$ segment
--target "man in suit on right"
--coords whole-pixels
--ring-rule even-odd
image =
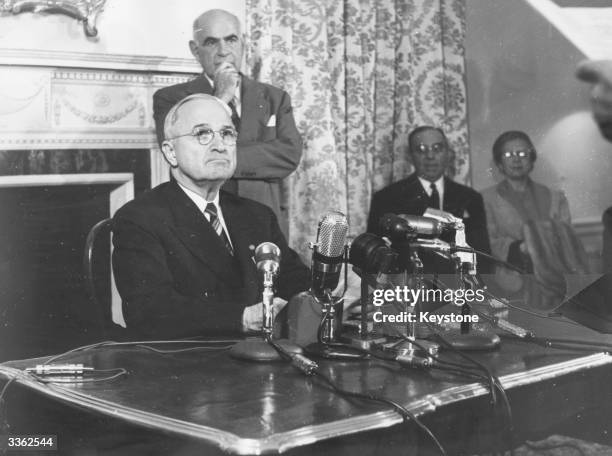
[[[387,213],[416,215],[421,216],[427,208],[441,209],[463,219],[465,224],[467,244],[476,249],[490,254],[490,246],[486,223],[486,216],[482,196],[473,189],[455,182],[444,175],[451,159],[451,154],[446,136],[441,129],[431,126],[420,126],[409,134],[409,152],[416,171],[409,177],[394,183],[374,194],[370,208],[367,231],[378,235],[382,234],[379,225],[380,218]]]

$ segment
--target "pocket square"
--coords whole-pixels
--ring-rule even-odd
[[[276,125],[276,118],[275,114],[272,114],[268,121],[266,126],[269,127],[275,127]]]
[[[466,210],[464,210],[462,218],[465,219],[470,217],[470,215],[468,211]]]

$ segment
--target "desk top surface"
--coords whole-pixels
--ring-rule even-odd
[[[159,353],[141,346],[105,346],[62,357],[58,362],[81,362],[99,369],[125,368],[128,376],[105,382],[77,384],[44,384],[23,373],[21,369],[40,363],[43,359],[14,361],[0,365],[0,372],[17,378],[19,383],[66,402],[72,403],[143,425],[202,439],[233,453],[253,453],[284,450],[324,439],[377,428],[387,427],[401,422],[401,417],[384,405],[356,400],[347,400],[335,394],[319,380],[307,377],[286,363],[256,363],[232,359],[223,344],[193,345],[151,345],[162,350],[192,349],[175,353]],[[323,372],[344,389],[373,392],[402,404],[416,414],[431,412],[442,405],[486,394],[487,390],[473,380],[446,372],[403,368],[395,363],[373,360],[348,362],[324,360],[319,362]],[[490,367],[508,389],[611,363],[612,359],[605,354],[550,349],[523,342],[503,339],[501,350],[478,354],[476,358]],[[610,336],[602,336],[570,322],[534,322],[543,335],[612,342]]]

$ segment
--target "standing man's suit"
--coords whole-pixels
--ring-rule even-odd
[[[282,223],[288,217],[281,210],[280,182],[296,169],[300,161],[302,150],[302,142],[294,121],[290,97],[285,91],[267,84],[257,82],[245,76],[241,76],[241,104],[240,127],[237,146],[237,166],[233,178],[224,188],[233,192],[237,189],[237,194],[270,206]],[[207,78],[203,74],[191,81],[161,89],[154,94],[153,102],[154,117],[159,144],[163,141],[163,128],[166,115],[172,106],[185,97],[194,93],[213,94],[213,89]]]
[[[478,192],[466,186],[457,183],[445,177],[444,182],[444,195],[442,205],[443,210],[463,219],[465,226],[467,243],[473,248],[490,254],[490,247],[483,198]],[[407,178],[392,184],[376,193],[373,197],[370,209],[367,231],[375,234],[382,235],[378,226],[380,218],[387,213],[416,215],[422,216],[428,206],[429,198],[415,173]]]
[[[280,273],[276,281],[277,296],[287,300],[296,293],[309,289],[309,273],[295,252],[289,248],[280,230],[275,216],[269,208],[253,201],[224,192],[220,193],[220,205],[235,253],[231,256],[222,240],[202,213],[176,182],[167,182],[124,205],[114,216],[114,243],[113,266],[119,292],[123,298],[123,310],[128,330],[132,337],[153,338],[170,338],[209,335],[236,335],[241,331],[243,309],[261,301],[262,284],[253,259],[255,246],[267,241],[275,243],[281,251]]]

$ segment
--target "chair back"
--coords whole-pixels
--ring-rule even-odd
[[[112,268],[110,266],[110,251],[112,228],[113,222],[112,218],[107,218],[98,222],[90,229],[86,238],[83,260],[83,268],[87,290],[105,336],[115,339],[122,328],[113,322],[111,309],[113,292]],[[106,271],[103,278],[100,271]],[[98,264],[104,259],[104,265]]]

